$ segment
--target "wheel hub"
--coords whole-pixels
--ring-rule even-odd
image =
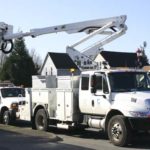
[[[38,119],[38,123],[42,128],[44,125],[44,120],[43,116],[40,116]]]
[[[4,123],[6,123],[8,119],[8,116],[6,114],[4,117]]]
[[[115,123],[112,127],[112,128],[111,132],[114,138],[114,139],[118,141],[122,135],[122,129],[119,123]]]

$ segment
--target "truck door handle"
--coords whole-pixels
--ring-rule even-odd
[[[92,100],[92,105],[94,108],[94,100]]]

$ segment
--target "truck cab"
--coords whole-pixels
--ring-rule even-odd
[[[82,73],[79,91],[79,106],[81,113],[85,115],[85,119],[89,126],[99,128],[103,128],[108,134],[109,138],[113,144],[121,146],[125,144],[131,136],[132,131],[145,130],[150,130],[150,82],[146,72],[141,70],[129,69],[117,69],[113,70],[109,69],[108,70],[92,71],[86,71]]]
[[[3,87],[0,87],[0,122],[4,124],[9,124],[17,118],[18,107],[19,103],[23,102],[24,100],[25,102],[25,95],[24,88],[12,86],[7,86]]]

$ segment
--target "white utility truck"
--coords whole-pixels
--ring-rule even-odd
[[[80,64],[76,63],[82,71],[80,76],[74,76],[74,70],[70,68],[73,76],[33,76],[33,87],[30,89],[26,89],[26,98],[25,102],[19,105],[19,112],[16,114],[23,120],[28,120],[32,122],[32,127],[41,130],[46,130],[49,125],[55,126],[59,128],[79,127],[81,125],[87,125],[91,127],[105,130],[110,140],[114,145],[123,146],[129,142],[133,132],[141,130],[150,130],[150,85],[147,73],[141,70],[129,69],[122,70],[118,69],[113,70],[109,69],[102,69],[93,59],[99,52],[101,47],[124,34],[127,29],[125,24],[126,16],[116,17],[82,22],[37,29],[33,29],[29,32],[23,33],[13,33],[13,28],[12,26],[2,22],[0,24],[0,49],[5,53],[9,53],[13,48],[13,44],[12,39],[17,38],[21,38],[27,36],[35,37],[40,35],[60,32],[64,31],[68,33],[79,33],[84,32],[88,34],[88,35],[71,46],[67,46],[67,52],[74,61],[80,60]],[[105,38],[95,43],[91,46],[83,50],[82,54],[73,47],[75,47],[96,35],[100,35],[106,35]],[[85,60],[93,63],[83,65]],[[85,69],[94,69],[91,71],[83,71]]]
[[[83,71],[80,76],[44,76],[46,77],[41,79],[39,78],[33,77],[33,85],[32,89],[27,89],[26,94],[26,101],[23,105],[19,105],[19,109],[20,119],[32,121],[32,127],[39,130],[47,130],[48,126],[55,126],[59,128],[63,128],[68,129],[71,127],[78,127],[82,125],[87,125],[93,128],[103,129],[107,133],[110,140],[114,145],[123,146],[127,144],[132,136],[132,133],[140,130],[146,131],[150,130],[150,82],[146,72],[141,70],[127,69],[118,69],[113,70],[109,69],[105,70],[101,69],[102,70],[90,71]]]
[[[25,89],[20,87],[10,86],[8,86],[4,85],[6,86],[1,86],[0,89],[0,123],[6,124],[10,124],[14,122],[17,118],[18,116],[16,114],[18,111],[18,105],[25,101]]]

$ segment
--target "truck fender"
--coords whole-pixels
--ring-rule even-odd
[[[7,107],[5,105],[1,104],[0,105],[0,112],[1,114],[1,110],[4,108],[2,107]]]
[[[104,128],[104,131],[107,132],[108,123],[111,118],[116,115],[123,115],[124,117],[123,113],[118,110],[112,109],[111,109],[107,114],[106,116]]]
[[[3,105],[3,106],[0,107],[0,116],[4,111],[9,110],[8,107],[7,107]]]
[[[35,106],[33,110],[33,114],[32,117],[35,117],[36,114],[39,109],[44,109],[46,113],[47,117],[49,117],[49,114],[47,110],[46,105],[42,104],[39,104]]]

